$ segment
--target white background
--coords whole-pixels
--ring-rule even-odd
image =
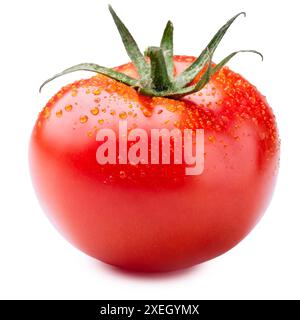
[[[0,87],[1,93],[0,134],[0,298],[113,299],[245,299],[300,298],[300,241],[299,170],[300,161],[299,144],[300,135],[299,62],[299,33],[300,25],[296,0],[276,1],[251,0],[247,1],[233,0],[219,1],[111,0],[112,5],[132,31],[141,47],[158,44],[165,22],[171,18],[175,25],[175,49],[178,54],[197,55],[217,29],[228,19],[239,11],[245,10],[248,15],[246,19],[240,18],[225,37],[216,53],[215,60],[236,49],[256,49],[264,53],[265,60],[262,64],[256,55],[241,55],[229,64],[232,69],[241,73],[265,94],[277,117],[282,141],[281,168],[274,198],[263,219],[251,234],[235,248],[226,254],[203,265],[187,270],[170,274],[150,276],[125,273],[109,267],[81,253],[64,240],[50,224],[39,206],[31,186],[27,157],[29,136],[37,115],[47,100],[64,84],[88,74],[78,73],[61,78],[45,88],[42,94],[38,94],[38,88],[43,80],[54,73],[79,62],[93,62],[108,66],[115,66],[128,61],[104,0],[33,0],[21,1],[0,1],[0,46],[1,66]]]

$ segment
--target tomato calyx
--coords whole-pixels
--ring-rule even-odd
[[[176,77],[174,77],[173,52],[173,33],[174,29],[171,21],[168,21],[161,40],[160,47],[149,47],[143,55],[135,40],[127,28],[110,5],[109,10],[115,23],[129,57],[136,68],[139,75],[139,79],[135,79],[115,70],[92,63],[82,63],[69,68],[55,75],[47,80],[41,85],[40,90],[49,82],[63,75],[77,71],[89,71],[98,73],[109,77],[134,88],[142,94],[153,97],[167,97],[177,99],[189,94],[200,91],[210,80],[215,73],[217,72],[238,53],[247,52],[258,54],[263,60],[263,56],[260,52],[253,50],[242,50],[236,51],[228,55],[216,65],[212,65],[212,57],[217,47],[225,34],[234,21],[241,15],[247,16],[244,12],[239,13],[233,17],[225,24],[221,27],[195,61],[186,69]],[[200,79],[194,84],[193,81],[201,73]]]

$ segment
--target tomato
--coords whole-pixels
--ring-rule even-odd
[[[270,200],[277,176],[279,155],[279,141],[275,118],[266,100],[257,89],[241,76],[226,67],[221,67],[201,90],[176,98],[146,95],[135,88],[102,74],[65,86],[49,101],[40,114],[33,130],[30,145],[30,168],[35,189],[42,206],[50,219],[59,231],[74,245],[89,255],[107,263],[127,269],[142,271],[167,271],[191,266],[213,258],[229,250],[244,238],[262,216]],[[204,130],[204,169],[201,175],[186,175],[186,164],[119,164],[100,165],[96,156],[100,144],[97,134],[103,128],[112,130],[117,136],[119,123],[126,120],[129,132],[135,128],[141,128],[149,133],[153,129]],[[197,59],[193,57],[173,56],[174,77],[179,75]],[[132,63],[113,69],[134,79],[139,79],[138,68]]]

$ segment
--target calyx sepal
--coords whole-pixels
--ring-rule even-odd
[[[263,59],[262,54],[254,50],[241,50],[231,53],[217,64],[212,67],[212,57],[217,47],[227,31],[234,21],[241,15],[247,15],[243,12],[237,14],[221,27],[198,57],[195,61],[180,74],[175,78],[174,73],[173,50],[173,33],[174,29],[171,21],[167,22],[159,47],[150,47],[142,54],[135,40],[127,28],[110,5],[109,10],[116,25],[127,53],[136,68],[139,75],[139,79],[135,79],[113,69],[108,68],[92,63],[82,63],[69,68],[55,75],[47,80],[41,85],[40,90],[48,83],[58,77],[77,71],[90,71],[102,74],[134,88],[144,95],[162,97],[178,98],[201,90],[210,80],[213,75],[217,72],[238,53],[245,52],[249,52],[257,54]],[[201,71],[202,73],[200,78],[196,84],[191,84]]]

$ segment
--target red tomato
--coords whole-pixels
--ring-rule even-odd
[[[110,264],[128,269],[142,271],[164,271],[187,267],[213,258],[229,250],[245,237],[261,217],[270,200],[277,175],[279,156],[279,141],[275,118],[265,98],[245,79],[224,66],[238,51],[230,55],[216,65],[211,63],[213,53],[228,28],[240,14],[232,18],[221,28],[198,58],[182,56],[173,56],[173,27],[171,22],[167,23],[160,47],[150,47],[143,56],[126,27],[110,6],[111,13],[119,31],[128,54],[133,62],[111,70],[94,64],[81,64],[68,69],[52,78],[78,70],[95,71],[99,74],[89,79],[78,81],[63,88],[49,101],[39,116],[32,134],[30,146],[30,165],[33,182],[40,202],[57,229],[74,245],[91,256]],[[188,162],[167,164],[162,161],[143,163],[153,150],[151,132],[160,129],[176,130],[182,138],[188,128],[196,134],[198,128],[204,130],[202,157],[204,161],[204,170],[193,175],[187,175]],[[104,129],[115,135],[115,164],[102,164],[98,156],[101,149],[108,142],[99,139]],[[128,134],[139,131],[144,133],[144,140],[130,141],[122,150],[119,125],[126,122]],[[141,141],[146,144],[146,151],[134,150],[141,161],[134,164],[122,162]],[[171,142],[171,159],[177,155],[175,137]],[[161,144],[157,149],[162,160],[167,153]],[[184,145],[180,145],[179,151],[183,154],[189,149]]]
[[[274,117],[265,99],[249,82],[227,68],[223,68],[201,92],[190,95],[180,100],[141,96],[134,89],[101,75],[77,82],[64,88],[51,99],[39,116],[32,135],[30,149],[30,165],[35,188],[42,205],[54,225],[66,236],[69,241],[86,253],[109,264],[141,271],[159,271],[175,269],[193,265],[218,256],[233,247],[247,235],[265,211],[273,190],[278,168],[278,136]],[[99,143],[95,138],[97,130],[103,127],[115,129],[120,119],[127,118],[129,126],[148,129],[155,128],[205,128],[205,167],[202,175],[185,176],[184,165],[99,165],[96,160],[96,154]],[[190,57],[174,56],[176,74],[180,72],[195,59]],[[117,69],[129,75],[136,76],[135,70],[131,63]]]

